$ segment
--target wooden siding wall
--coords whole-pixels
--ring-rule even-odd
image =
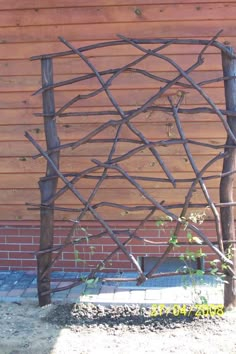
[[[25,202],[40,202],[37,180],[44,175],[45,164],[42,158],[34,161],[29,157],[36,152],[29,142],[24,138],[24,131],[28,129],[43,145],[44,139],[42,120],[34,117],[32,113],[41,111],[41,96],[31,96],[41,85],[39,61],[29,61],[30,56],[67,49],[57,41],[57,36],[63,36],[78,47],[100,41],[116,39],[117,33],[136,38],[167,37],[188,38],[211,38],[221,27],[224,31],[221,41],[227,41],[236,47],[236,1],[226,1],[120,0],[43,0],[39,1],[29,0],[0,0],[0,170],[0,220],[37,220],[39,212],[26,210]],[[124,74],[114,84],[113,92],[123,107],[129,109],[138,105],[156,89],[155,82],[136,75]],[[224,143],[225,136],[222,126],[215,116],[209,115],[181,116],[186,134],[189,138],[218,143]],[[137,126],[151,139],[164,138],[178,136],[171,116],[163,113],[153,113],[152,115],[142,114],[136,121]],[[114,68],[129,62],[140,54],[128,45],[89,52],[89,56],[98,69]],[[61,168],[68,172],[87,167],[91,156],[103,160],[109,149],[109,144],[83,146],[78,150],[63,152]],[[87,117],[75,118],[59,119],[59,135],[63,143],[78,139],[94,128],[108,117]],[[126,203],[128,197],[130,206],[146,202],[138,192],[122,181],[107,181],[98,194],[96,201],[102,201],[108,194],[110,201]],[[165,160],[176,177],[191,176],[191,168],[181,147],[161,148]],[[89,71],[78,58],[73,56],[56,60],[54,65],[56,80],[64,80]],[[150,154],[145,151],[132,159],[128,165],[124,164],[129,172],[154,176],[164,176]],[[206,56],[206,62],[193,77],[198,81],[221,75],[221,57],[218,51],[210,47]],[[169,203],[183,200],[186,190],[184,184],[174,192],[167,184],[153,183],[142,184],[150,189],[156,197]],[[56,90],[56,102],[58,107],[80,92],[85,93],[99,86],[95,79]],[[164,51],[186,68],[192,64],[200,47],[172,46]],[[169,77],[175,75],[173,69],[163,61],[146,60],[142,66],[157,74]],[[102,95],[90,100],[82,101],[74,106],[79,110],[84,110],[88,106],[95,111],[97,107],[110,108],[106,96]],[[142,214],[126,214],[118,210],[104,209],[104,215],[109,219],[126,221],[141,218]],[[206,90],[220,107],[224,106],[223,83],[216,83],[208,86]],[[194,146],[193,151],[200,168],[209,158],[213,151]],[[186,94],[185,105],[205,104],[200,96],[190,90]],[[77,206],[77,200],[69,193],[66,198],[62,196],[61,205]],[[89,180],[79,182],[84,196],[88,196],[89,188],[96,182]],[[212,196],[218,201],[217,182],[212,180],[209,184]],[[196,203],[205,201],[201,193],[197,188],[193,199]],[[212,166],[211,172],[219,172],[221,168],[221,161]],[[106,137],[114,135],[114,129],[109,129],[99,136]],[[129,131],[124,129],[122,137],[134,137]],[[178,94],[178,88],[171,90],[172,95]],[[117,152],[125,151],[126,146],[121,146]],[[69,215],[58,214],[58,219]]]

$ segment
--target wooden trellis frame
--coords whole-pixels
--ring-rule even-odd
[[[198,236],[205,244],[209,246],[219,259],[228,266],[225,296],[225,306],[236,306],[235,283],[236,263],[235,250],[231,260],[226,256],[228,248],[235,244],[233,185],[233,178],[235,172],[236,122],[236,57],[232,49],[218,42],[219,33],[210,40],[146,39],[132,39],[120,36],[120,40],[96,44],[78,49],[63,38],[58,38],[70,49],[69,51],[33,57],[32,60],[41,60],[42,76],[42,88],[35,93],[43,95],[43,112],[34,114],[38,117],[44,117],[44,121],[47,149],[43,149],[27,131],[25,135],[40,153],[33,158],[43,156],[47,162],[46,176],[40,179],[41,203],[37,205],[29,204],[40,209],[41,217],[40,249],[37,253],[38,265],[38,293],[40,306],[51,303],[51,292],[68,289],[82,283],[84,279],[78,279],[69,286],[54,289],[50,288],[50,272],[52,266],[67,246],[81,243],[85,239],[72,240],[73,231],[88,212],[101,224],[103,231],[97,234],[88,236],[92,239],[108,235],[118,246],[90,272],[87,279],[93,279],[96,274],[116,252],[121,251],[134,266],[138,273],[137,284],[141,284],[150,278],[172,275],[177,273],[156,273],[174,246],[171,242],[166,244],[166,250],[150,271],[145,275],[135,257],[125,248],[132,239],[143,240],[136,232],[159,210],[175,222],[174,234],[177,238],[183,225]],[[163,82],[163,87],[136,109],[124,111],[110,91],[110,87],[115,79],[124,72],[138,73],[158,82]],[[180,117],[181,113],[189,114],[200,113],[216,114],[228,135],[225,145],[218,146],[189,139],[185,136]],[[69,148],[73,149],[96,141],[103,143],[108,141],[113,144],[106,162],[92,159],[93,167],[70,175],[62,172],[59,167],[60,151]],[[141,112],[163,111],[172,113],[180,137],[166,140],[149,141],[132,123]],[[117,115],[120,119],[107,121],[76,142],[61,145],[57,133],[56,121],[57,117],[101,115],[106,116]],[[125,179],[143,195],[150,204],[131,207],[111,202],[93,203],[93,199],[103,182],[108,178]],[[139,58],[122,67],[99,72],[84,53],[92,49],[119,45],[128,44],[139,50],[142,54]],[[120,231],[114,229],[99,215],[99,208],[105,205],[128,211],[146,210],[147,214],[134,231],[122,230],[127,236],[126,242],[121,242],[118,236]],[[158,146],[169,146],[175,144],[182,144],[195,176],[191,179],[176,179],[170,171],[158,152]],[[131,176],[119,163],[128,159],[143,149],[148,149],[166,174],[166,178]],[[168,182],[174,188],[180,183],[190,183],[189,189],[184,202],[177,205],[169,205],[157,200],[141,186],[140,181]],[[91,73],[61,82],[53,83],[53,58],[70,55],[75,53],[90,69]],[[221,51],[223,62],[223,76],[215,79],[197,83],[193,80],[190,74],[203,63],[204,53],[212,45]],[[54,100],[54,88],[97,77],[100,88],[86,95],[77,95],[56,111]],[[217,245],[211,242],[201,229],[194,224],[185,220],[188,208],[209,206],[215,219]],[[173,44],[199,45],[203,46],[195,63],[184,71],[177,63],[160,52],[165,48]],[[185,95],[181,93],[176,103],[169,95],[169,106],[161,106],[156,104],[159,98],[163,97],[173,85],[196,90],[204,99],[208,106],[193,108],[181,108]],[[54,210],[76,211],[79,215],[73,223],[64,243],[57,247],[53,247],[54,219]],[[98,95],[102,92],[106,94],[113,107],[112,111],[65,112],[77,101]],[[174,79],[170,80],[155,75],[145,70],[136,68],[137,64],[149,57],[154,57],[166,61],[175,68],[178,73]],[[204,85],[218,81],[224,81],[226,97],[226,110],[219,109],[211,98],[204,92]],[[190,151],[193,144],[222,151],[213,157],[203,168],[199,170]],[[135,143],[141,145],[115,158],[114,153],[119,143],[132,141],[132,139],[121,139],[120,133],[124,125],[138,137]],[[84,206],[79,209],[57,207],[54,202],[69,189]],[[97,182],[87,201],[74,184],[82,178],[97,178]],[[216,204],[211,198],[204,181],[221,177],[220,194],[220,203]],[[219,159],[224,159],[224,167],[221,175],[203,176],[208,168]],[[206,199],[206,204],[190,203],[195,186],[199,184]],[[97,139],[97,135],[109,127],[114,127],[116,131],[114,139]],[[146,49],[144,44],[158,44],[156,49]],[[64,186],[57,191],[57,179],[63,180]],[[173,208],[182,210],[179,215],[172,212]],[[102,76],[110,74],[109,79],[105,81]],[[95,171],[101,174],[95,177],[91,174]],[[125,279],[108,279],[112,281],[125,281]],[[117,175],[109,175],[108,171],[113,171]],[[184,78],[185,82],[180,81]]]

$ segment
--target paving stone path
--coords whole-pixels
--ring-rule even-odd
[[[99,280],[96,285],[90,284],[83,284],[69,290],[57,292],[52,295],[52,301],[55,303],[79,302],[101,304],[129,304],[133,303],[138,304],[163,304],[167,305],[176,304],[190,304],[201,296],[207,299],[209,304],[223,304],[223,285],[216,281],[213,276],[204,276],[204,283],[193,286],[183,287],[183,277],[177,276],[147,280],[143,287],[137,287],[134,282],[129,281],[121,284],[117,282],[103,283],[102,280],[105,274],[99,273]],[[5,302],[37,302],[37,278],[35,272],[15,271],[0,271],[0,301]],[[64,272],[53,272],[51,276],[53,288],[69,285],[74,280],[82,276],[86,276],[86,273]],[[135,273],[112,274],[108,276],[119,277],[134,277]],[[191,283],[189,278],[189,285]]]

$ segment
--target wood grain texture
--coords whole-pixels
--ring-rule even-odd
[[[113,6],[105,7],[99,6],[76,8],[78,7],[56,8],[51,8],[47,9],[43,8],[18,10],[14,10],[7,12],[0,12],[0,22],[2,27],[17,26],[32,26],[32,18],[34,18],[33,25],[53,25],[79,24],[84,23],[88,24],[103,23],[141,22],[170,21],[183,21],[183,11],[185,15],[184,20],[203,20],[208,19],[223,20],[236,19],[236,4],[232,3],[227,6],[223,3],[217,3],[213,5],[204,3],[200,6],[195,4],[173,4],[151,5],[142,5],[138,7],[139,11],[134,5],[126,6]]]
[[[10,0],[6,2],[2,0],[0,2],[0,9],[4,10],[7,9],[13,10],[14,9],[30,9],[49,8],[53,8],[62,7],[63,8],[75,6],[80,7],[88,7],[88,1],[84,0],[67,0],[66,2],[63,0],[41,0],[40,3],[36,0],[23,0],[20,2],[15,2],[14,0]],[[119,0],[118,5],[130,5],[128,4],[135,5],[156,5],[173,4],[173,0]],[[93,7],[94,6],[106,6],[117,5],[117,1],[118,0],[95,0],[91,2],[90,1],[89,6]],[[179,0],[174,3],[179,4],[177,3],[183,4],[196,3],[196,0]],[[227,0],[222,0],[218,2],[225,4],[229,6],[230,2]],[[208,0],[207,2],[211,4],[216,2],[215,0]],[[199,0],[198,3],[206,3],[206,0]]]
[[[1,116],[0,123],[1,126],[6,125],[35,125],[42,124],[42,117],[35,117],[33,114],[37,112],[41,112],[43,110],[40,108],[36,108],[24,107],[25,108],[13,109],[10,108],[6,109],[0,109]],[[96,115],[86,116],[84,115],[77,117],[70,116],[58,119],[59,124],[90,124],[103,123],[110,119],[117,119],[117,116],[110,114],[106,116],[105,115],[97,116]],[[141,114],[135,118],[135,122],[140,123],[140,122],[144,123],[161,122],[168,122],[171,118],[170,114],[168,113],[158,111],[153,113],[147,112]],[[219,120],[215,114],[209,114],[181,114],[181,120],[184,122],[204,122],[213,121],[215,122]],[[101,109],[106,111],[111,109],[107,106],[101,107],[89,107],[89,112],[95,112]],[[123,106],[123,109],[127,111],[128,110],[137,108],[134,106]],[[77,112],[83,112],[87,110],[83,107],[76,107]],[[67,112],[74,112],[75,110],[72,108],[67,110]],[[187,108],[196,108],[196,105],[191,105]],[[217,106],[223,109],[225,108],[222,104]]]
[[[0,77],[0,92],[22,91],[27,92],[32,92],[42,85],[40,77],[35,75],[29,76],[16,76],[4,76]],[[163,82],[152,79],[142,75],[143,74],[128,72],[130,73],[125,73],[115,79],[112,87],[115,89],[121,89],[125,88],[132,89],[138,88],[142,89],[153,88],[159,88],[163,86]],[[76,82],[72,85],[66,87],[72,91],[94,90],[98,89],[99,85],[96,78],[92,78],[90,79]],[[218,71],[196,71],[191,76],[196,82],[200,82],[219,78],[222,73],[219,69]],[[171,80],[176,76],[176,72],[157,71],[153,71],[152,74],[164,79]],[[81,75],[76,76],[71,74],[63,75],[57,74],[59,75],[55,75],[55,84],[69,79],[80,77]],[[203,87],[223,87],[223,81],[212,83],[210,83]],[[57,90],[61,91],[65,90],[65,86],[57,87]],[[109,79],[110,75],[103,75],[105,80]],[[176,84],[175,89],[181,89],[181,87]],[[186,80],[182,79],[181,82],[187,84]],[[159,70],[159,67],[155,68]]]
[[[115,39],[117,33],[136,38],[153,38],[157,36],[165,38],[210,38],[221,28],[225,29],[220,41],[227,41],[236,46],[236,2],[208,0],[183,0],[179,1],[167,0],[95,0],[90,2],[82,0],[42,0],[0,1],[0,73],[0,196],[0,220],[39,220],[39,211],[28,211],[24,204],[27,201],[40,202],[36,184],[43,174],[46,164],[43,159],[33,160],[29,157],[37,153],[35,149],[23,136],[26,129],[45,147],[43,119],[34,117],[33,113],[42,111],[41,95],[32,98],[31,94],[41,86],[40,77],[40,63],[29,61],[30,56],[67,50],[66,46],[56,41],[59,35],[63,36],[77,47],[89,45],[97,42]],[[115,80],[112,93],[125,110],[136,108],[165,84],[145,78],[139,74],[125,74]],[[215,144],[222,144],[225,138],[225,133],[215,114],[207,114],[187,115],[181,114],[186,137]],[[133,124],[152,140],[178,138],[173,118],[169,113],[159,112],[146,112],[136,118]],[[99,70],[120,67],[142,55],[137,49],[128,45],[103,48],[86,52],[90,60]],[[62,170],[70,172],[93,165],[90,160],[95,157],[103,161],[111,146],[111,143],[99,144],[85,144],[78,149],[62,151]],[[58,119],[58,130],[62,143],[81,138],[91,130],[110,119],[117,119],[117,116],[72,117]],[[176,178],[189,178],[194,175],[180,145],[157,148]],[[159,166],[149,152],[145,151],[139,153],[128,162],[121,163],[128,171],[140,175],[165,177]],[[69,57],[54,60],[55,82],[91,72],[87,66],[74,54]],[[208,48],[203,66],[191,75],[197,82],[221,76],[221,59],[217,48]],[[100,87],[96,79],[85,81],[54,90],[57,110],[67,101],[80,93],[85,94]],[[185,69],[192,65],[202,47],[198,46],[174,45],[164,49],[163,54],[167,54]],[[139,203],[139,197],[127,182],[117,180],[114,190],[114,180],[107,180],[103,186],[103,190],[116,200],[119,196],[123,201],[127,191],[131,203]],[[162,60],[147,59],[136,67],[170,79],[176,75],[176,69]],[[105,95],[101,94],[94,98],[77,102],[68,111],[95,111],[99,109],[110,110],[111,106]],[[101,211],[104,218],[111,220],[136,220],[144,216],[146,212],[125,213],[104,206]],[[190,147],[200,169],[217,151],[194,145]],[[224,109],[223,82],[206,85],[206,92],[220,107]],[[203,98],[191,90],[187,90],[184,104],[187,108],[206,104]],[[145,187],[166,196],[171,194],[168,183],[142,182]],[[83,179],[80,183],[81,191],[87,193],[96,180]],[[134,145],[123,143],[118,145],[116,156],[124,153]],[[108,128],[97,137],[106,138],[114,137],[114,128]],[[124,127],[121,134],[122,138],[137,138],[134,134]],[[210,168],[210,172],[219,173],[223,163],[219,161]],[[184,199],[184,185],[180,185],[175,200]],[[168,91],[174,100],[178,98],[179,86]],[[215,194],[219,180],[206,182]],[[69,217],[65,212],[56,213],[56,218]],[[166,96],[155,103],[168,104]],[[65,203],[73,206],[71,197]],[[148,45],[145,47],[153,49],[156,45]],[[122,192],[124,185],[126,192]]]
[[[109,202],[113,202],[122,204],[127,205],[150,205],[150,202],[145,199],[140,193],[140,192],[133,188],[126,189],[109,189],[109,194],[105,189],[100,189],[97,193],[94,199],[94,203]],[[38,203],[39,197],[39,191],[36,189],[29,189],[26,191],[20,189],[16,190],[12,189],[13,190],[5,190],[3,196],[1,196],[0,201],[1,204],[21,204],[23,205],[26,201],[34,203]],[[158,202],[165,200],[166,204],[181,203],[183,196],[187,194],[187,189],[175,190],[170,188],[166,189],[147,189],[147,191],[151,196],[155,197]],[[79,201],[71,192],[67,192],[67,194],[60,197],[57,201],[57,203],[65,206],[70,205],[74,205],[75,208],[80,206],[81,208],[81,204]],[[205,203],[205,198],[200,189],[196,189],[193,195],[192,202],[197,203]],[[218,192],[217,189],[211,189],[210,193],[215,202],[219,202]],[[82,193],[84,198],[88,198],[91,192],[87,189],[84,189]]]
[[[28,43],[4,43],[4,39],[1,43],[0,50],[1,60],[10,59],[14,60],[17,59],[23,59],[27,60],[31,57],[36,55],[40,55],[43,53],[51,53],[65,51],[65,46],[60,42],[58,42],[56,36],[53,41],[49,42],[34,42],[32,46]],[[94,57],[113,56],[140,55],[140,51],[137,49],[124,44],[125,45],[112,47],[106,47],[100,48],[96,50],[89,50],[88,52],[89,56]],[[202,47],[203,46],[188,46],[183,44],[181,45],[172,45],[162,50],[162,54],[179,54],[183,53],[198,54]],[[98,40],[86,40],[82,41],[74,40],[73,45],[77,48],[92,45],[101,42]],[[228,37],[223,34],[222,33],[221,42],[230,41],[233,46],[236,42],[236,37]],[[209,47],[206,53],[219,53],[218,49],[214,47]],[[157,46],[152,44],[144,46],[147,48],[153,49]]]
[[[7,186],[7,189],[38,189],[38,180],[42,177],[42,173],[17,173],[12,174],[8,173],[0,174],[0,182],[1,186]],[[130,188],[129,182],[122,179],[106,179],[102,185],[102,189],[107,189],[114,188],[114,182],[115,184],[115,189]],[[170,187],[170,182],[146,181],[139,181],[145,188],[166,189]],[[84,178],[79,181],[75,184],[81,189],[89,189],[94,187],[95,179],[90,179]],[[194,178],[194,174],[190,172],[181,172],[179,173],[175,173],[175,178],[178,179]],[[207,180],[206,183],[207,187],[212,188],[217,188],[219,185],[219,178],[217,179]],[[146,171],[145,176],[151,178],[167,178],[163,172],[158,173],[158,177],[155,173],[147,172]],[[184,183],[177,183],[178,189],[182,189],[186,188],[186,182]],[[144,176],[144,173],[140,172],[135,172],[135,176],[139,176],[140,177]],[[64,186],[63,182],[59,180],[58,185],[60,188]],[[94,173],[93,176],[99,176]],[[206,175],[210,175],[207,172]]]
[[[39,159],[35,160],[28,159],[24,161],[16,157],[10,158],[5,158],[5,157],[1,159],[1,173],[30,173],[34,172],[41,173],[45,170],[45,163],[43,159]],[[145,156],[141,159],[140,156],[135,156],[129,161],[124,161],[120,164],[129,172],[146,172],[159,173],[161,169],[158,163],[153,156]],[[71,172],[78,172],[89,167],[95,166],[88,157],[72,156],[69,160],[66,156],[61,158],[61,170],[68,173]],[[185,156],[176,156],[173,160],[173,156],[166,156],[162,158],[167,164],[172,172],[191,172],[192,170],[189,162]],[[200,155],[195,157],[195,160],[199,168],[199,169],[209,161],[209,155]],[[208,170],[214,172],[219,172],[221,168],[222,163],[218,161]]]
[[[176,128],[173,118],[170,117],[168,121],[164,122],[147,124],[147,123],[134,123],[135,127],[144,133],[147,138],[154,141],[164,139],[179,139],[179,135]],[[193,139],[197,140],[202,139],[217,139],[226,137],[224,130],[222,128],[222,123],[218,122],[207,122],[208,130],[203,124],[196,122],[185,122],[183,125],[188,139]],[[44,140],[44,132],[43,125],[37,124],[39,125],[28,125],[2,126],[0,133],[0,141],[7,141],[12,140],[25,141],[24,132],[26,129],[31,133],[39,140]],[[61,140],[66,141],[75,141],[80,139],[100,126],[100,124],[58,124],[58,130]],[[101,139],[108,138],[114,138],[115,132],[115,127],[109,127],[95,137]],[[135,134],[126,126],[124,126],[120,134],[120,138],[127,138],[139,140]],[[77,149],[78,153],[81,150]]]
[[[0,68],[3,76],[18,76],[24,74],[25,76],[40,75],[40,65],[38,61],[14,60],[0,60]],[[75,74],[75,75],[91,73],[91,71],[84,62],[81,61],[79,57],[69,57],[65,58],[60,58],[54,61],[54,71],[55,75],[63,73],[68,75]],[[106,70],[112,68],[119,68],[140,57],[141,56],[113,56],[111,66],[111,59],[109,56],[95,57],[88,55],[88,57],[99,71]],[[176,72],[172,65],[168,64],[167,62],[160,59],[154,59],[148,58],[135,67],[153,72],[163,72],[167,71],[172,72]],[[204,64],[200,67],[201,71],[215,71],[221,70],[221,63],[220,56],[216,54],[206,54],[206,58]],[[192,54],[180,55],[182,54],[171,54],[170,57],[185,69],[192,65],[197,59],[196,55]]]
[[[15,108],[15,109],[26,108],[24,107],[30,108],[41,109],[41,96],[29,96],[29,93],[21,92],[12,92],[11,96],[10,94],[5,92],[0,95],[0,109]],[[114,97],[121,106],[127,106],[129,105],[138,107],[145,103],[148,99],[156,94],[158,90],[154,89],[149,89],[137,90],[139,89],[129,90],[125,89],[121,90],[113,90],[110,91],[113,93]],[[107,106],[114,109],[111,105],[109,100],[105,93],[103,92],[98,95],[91,98],[80,100],[73,104],[73,108],[80,107],[102,107]],[[181,90],[186,93],[184,100],[184,105],[206,105],[206,100],[198,93],[191,89]],[[60,108],[70,100],[72,100],[79,93],[71,91],[57,91],[55,94],[56,108]],[[206,88],[205,91],[212,99],[217,104],[224,104],[223,88]],[[159,99],[154,102],[155,104],[164,105],[168,105],[168,95],[178,99],[180,90],[177,88],[175,89],[170,89]],[[88,94],[92,91],[84,91],[80,94]]]
[[[14,221],[18,223],[30,220],[39,220],[39,210],[28,210],[26,205],[16,205],[8,205],[0,206],[0,220],[5,221]],[[104,220],[117,221],[124,222],[128,222],[133,220],[137,220],[144,219],[148,212],[146,211],[140,211],[124,213],[124,212],[116,208],[114,213],[114,208],[104,207],[99,210],[99,214],[103,217]],[[78,216],[78,212],[71,213],[60,211],[55,211],[55,220],[61,221],[72,220]],[[94,221],[94,218],[88,213],[83,220],[87,221]],[[157,218],[164,215],[158,211],[152,218],[152,220],[157,220]],[[173,209],[173,213],[174,211],[178,216],[179,210]],[[75,205],[68,206],[69,207],[75,208]],[[209,212],[209,217],[211,215]],[[63,205],[60,206],[63,207]]]
[[[81,40],[111,40],[117,39],[116,33],[122,33],[131,38],[149,38],[156,37],[152,34],[158,33],[158,36],[164,38],[186,38],[184,37],[195,38],[197,33],[199,37],[204,37],[209,38],[219,31],[219,20],[202,20],[200,27],[198,21],[192,21],[150,22],[140,22],[137,27],[137,23],[104,23],[100,25],[96,24],[76,24],[72,25],[70,24],[58,26],[51,25],[43,26],[11,27],[2,27],[1,32],[2,39],[0,40],[4,43],[40,42],[51,41],[55,41],[58,35],[58,33],[70,41],[78,40],[78,32]],[[234,20],[228,20],[224,22],[224,36],[235,37],[236,33],[235,22]]]
[[[30,159],[32,156],[37,154],[37,150],[30,144],[26,141],[17,140],[17,150],[16,147],[16,143],[11,141],[0,141],[0,157],[16,157],[20,160],[24,160],[24,158]],[[109,142],[105,143],[97,143],[95,142],[82,145],[80,148],[73,150],[69,148],[61,150],[61,155],[69,157],[74,156],[87,156],[88,160],[92,156],[104,159],[108,154],[113,144]],[[163,156],[172,156],[174,155],[179,156],[183,156],[184,152],[183,148],[180,143],[166,147],[162,146],[157,147],[158,152]],[[215,149],[208,147],[190,144],[190,148],[194,156],[195,155],[205,155],[209,156],[209,158],[214,156],[220,152],[220,149]],[[116,152],[116,156],[127,153],[127,151],[137,148],[139,146],[135,144],[124,142],[118,144]],[[209,141],[208,139],[201,139],[197,136],[197,140],[202,143],[212,143],[216,145],[223,145],[225,141],[224,142],[224,138],[215,138]],[[135,154],[138,156],[150,156],[150,152],[146,149],[140,151]],[[45,148],[45,141],[40,141],[40,145]],[[61,140],[62,145],[68,142],[65,140]]]

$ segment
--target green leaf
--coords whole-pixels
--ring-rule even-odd
[[[166,223],[162,220],[158,220],[157,222],[156,220],[156,226],[158,227],[166,225],[164,224]]]
[[[74,250],[75,262],[87,262],[79,257],[79,253],[78,250],[74,249],[76,250]]]
[[[193,237],[191,233],[192,232],[187,232],[187,237],[189,242],[192,242]]]
[[[196,250],[196,254],[195,252],[196,257],[206,257],[206,254],[202,252],[202,251],[201,247],[197,252]]]
[[[176,246],[177,242],[178,244],[178,239],[176,235],[171,235],[169,241],[169,243],[175,246]]]
[[[210,273],[213,275],[215,275],[217,273],[218,269],[217,268],[215,269],[211,269]]]
[[[230,267],[226,264],[222,263],[221,266],[221,267],[222,270],[226,270]]]

